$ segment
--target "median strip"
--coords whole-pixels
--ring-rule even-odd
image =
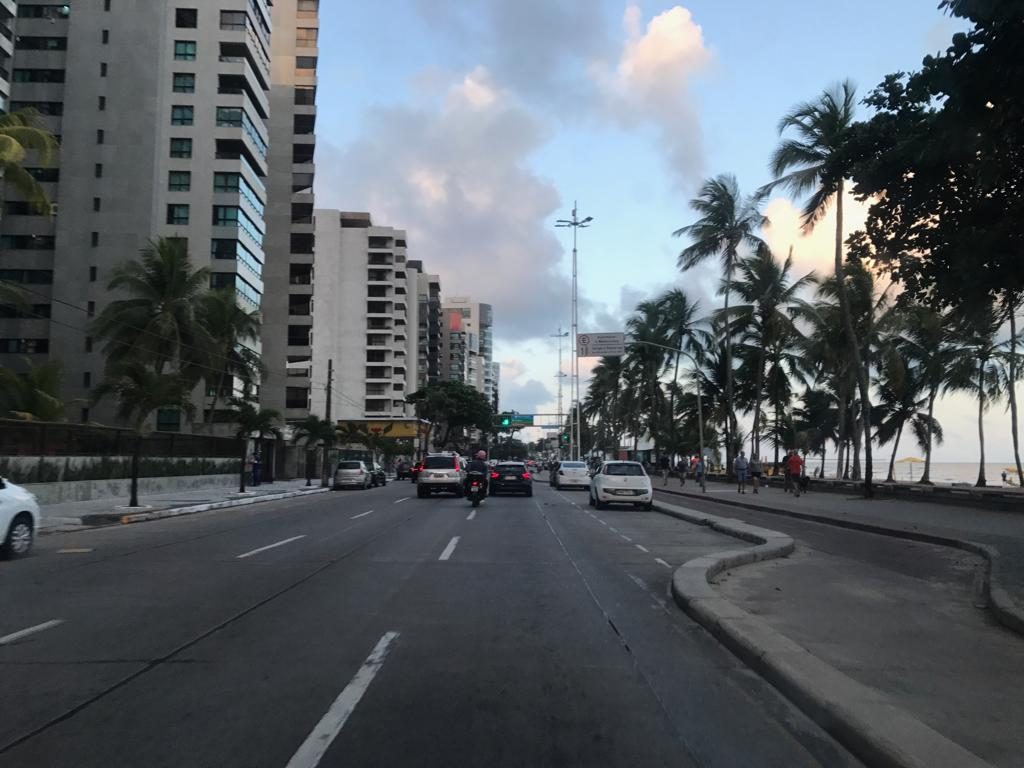
[[[264,546],[236,556],[236,559],[243,559],[293,542],[305,538],[305,535],[300,535],[279,541],[269,545]]]

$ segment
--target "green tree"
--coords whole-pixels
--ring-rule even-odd
[[[44,189],[34,176],[24,166],[30,152],[35,152],[34,164],[48,166],[53,163],[59,153],[59,145],[55,136],[48,130],[39,113],[34,110],[20,110],[0,116],[0,177],[40,213],[49,213],[50,201]]]
[[[436,439],[438,429],[442,429],[441,438],[437,443],[442,449],[449,447],[455,437],[462,437],[466,429],[477,429],[485,433],[490,433],[494,425],[494,411],[492,405],[485,396],[474,388],[462,382],[448,381],[429,385],[425,388],[408,396],[406,401],[417,406],[419,416],[432,423],[428,442]]]
[[[719,258],[722,263],[723,278],[727,287],[724,293],[724,309],[728,311],[730,295],[728,287],[732,280],[741,245],[756,251],[767,246],[757,233],[769,222],[758,209],[759,197],[744,197],[741,193],[736,178],[727,173],[706,181],[697,196],[688,204],[700,216],[694,223],[676,230],[672,235],[687,237],[692,242],[679,254],[678,267],[685,272],[713,258]],[[726,462],[730,472],[737,428],[733,383],[732,340],[727,336],[725,340],[726,400],[728,409],[726,429]]]
[[[130,506],[138,507],[138,483],[139,467],[144,437],[149,431],[148,422],[151,415],[159,408],[176,408],[190,414],[193,409],[189,396],[190,387],[179,374],[160,374],[140,360],[123,360],[110,367],[104,379],[94,391],[94,400],[98,401],[111,395],[116,400],[116,417],[136,432],[131,460],[131,479]]]
[[[771,157],[771,171],[777,179],[765,187],[766,192],[780,185],[800,197],[808,196],[803,211],[803,226],[808,232],[817,224],[834,203],[836,212],[835,253],[835,273],[841,320],[846,333],[860,395],[862,427],[866,462],[864,481],[865,496],[873,497],[871,438],[871,408],[869,372],[862,359],[860,342],[857,337],[844,274],[844,258],[843,199],[845,188],[845,176],[850,170],[836,162],[836,158],[842,156],[850,139],[855,107],[855,89],[850,81],[845,82],[825,91],[814,101],[800,104],[782,118],[779,125],[780,134],[792,133],[796,136],[784,139]]]
[[[623,388],[625,384],[626,369],[623,357],[616,356],[601,358],[593,370],[587,394],[582,404],[583,417],[597,425],[594,434],[595,446],[605,452],[616,451],[619,447],[624,430],[625,419],[623,413]]]
[[[311,457],[319,446],[321,455],[321,487],[328,487],[329,479],[328,452],[336,437],[335,425],[331,422],[318,416],[311,414],[301,421],[293,424],[293,443],[302,443],[306,451],[306,472],[307,486],[311,484]]]
[[[246,400],[236,398],[231,401],[234,409],[234,421],[236,425],[236,435],[241,443],[241,465],[239,483],[239,492],[243,494],[246,490],[246,479],[245,466],[248,456],[248,439],[255,438],[258,455],[263,456],[263,442],[266,437],[280,438],[282,432],[277,425],[280,419],[280,413],[273,409],[261,408]]]
[[[661,320],[661,307],[657,301],[646,301],[639,304],[635,314],[626,322],[626,329],[631,341],[625,357],[629,380],[636,389],[637,397],[633,402],[643,416],[641,424],[650,436],[657,451],[669,429],[667,404],[661,378],[666,369],[667,341],[664,325]]]
[[[928,398],[926,381],[920,370],[908,363],[901,350],[893,349],[882,365],[881,374],[877,383],[878,399],[876,406],[877,428],[877,437],[880,447],[892,441],[893,445],[886,482],[894,482],[894,467],[903,431],[907,425],[911,426],[921,448],[927,451],[929,440],[941,444],[943,437],[941,425],[927,412]]]
[[[65,404],[61,399],[61,394],[63,379],[63,365],[58,361],[50,361],[34,366],[29,358],[23,358],[26,372],[19,374],[6,367],[0,367],[0,414],[14,418],[52,422],[63,421],[65,417]]]
[[[680,391],[678,384],[680,367],[684,353],[694,360],[701,352],[698,330],[703,325],[703,320],[698,318],[699,302],[691,302],[684,292],[678,289],[671,289],[657,299],[663,335],[667,346],[680,350],[676,353],[669,353],[673,359],[672,386],[669,387],[669,398],[668,411],[671,427],[672,452],[679,452],[678,424],[676,406],[677,396]]]
[[[207,389],[212,391],[209,408],[206,418],[207,424],[213,425],[218,402],[223,394],[225,380],[228,376],[237,377],[250,385],[255,381],[262,367],[258,355],[244,344],[259,341],[261,323],[258,311],[249,311],[239,306],[237,296],[233,290],[214,290],[201,294],[198,313],[196,319],[206,346],[206,354],[202,356],[203,371]]]

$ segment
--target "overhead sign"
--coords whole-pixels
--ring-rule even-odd
[[[586,357],[621,356],[625,354],[625,333],[582,333],[577,335],[577,357]]]
[[[534,425],[534,414],[504,413],[499,415],[499,423],[502,428],[514,428],[529,427]]]

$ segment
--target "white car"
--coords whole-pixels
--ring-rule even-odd
[[[586,463],[581,461],[562,461],[551,474],[550,485],[557,490],[563,488],[587,488],[591,481]]]
[[[625,461],[610,461],[602,464],[601,469],[591,478],[589,497],[589,504],[603,510],[610,503],[628,503],[646,510],[653,510],[653,489],[651,480],[640,463]]]
[[[32,547],[39,525],[40,512],[36,497],[27,490],[0,477],[0,538],[0,559],[19,557],[26,555]]]
[[[463,482],[465,478],[465,470],[466,462],[457,454],[453,453],[427,454],[423,462],[423,467],[417,478],[417,498],[425,498],[434,493],[443,492],[449,492],[459,496],[463,495]]]

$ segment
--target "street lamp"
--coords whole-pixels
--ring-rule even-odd
[[[549,337],[558,339],[558,421],[560,431],[564,426],[563,403],[563,380],[566,376],[562,369],[562,340],[570,335],[568,331],[563,332],[560,326],[558,332]],[[562,439],[559,439],[558,454],[560,460],[562,457]]]
[[[573,404],[574,414],[571,424],[570,443],[570,459],[577,460],[581,446],[580,413],[579,380],[579,369],[577,351],[578,323],[578,278],[577,233],[578,229],[588,227],[593,220],[590,216],[580,220],[577,214],[577,204],[575,200],[571,220],[563,219],[557,220],[555,226],[559,228],[569,227],[573,228],[572,273],[572,338],[571,342],[572,364],[572,380],[570,384],[571,400]],[[575,400],[571,395],[575,391]]]

